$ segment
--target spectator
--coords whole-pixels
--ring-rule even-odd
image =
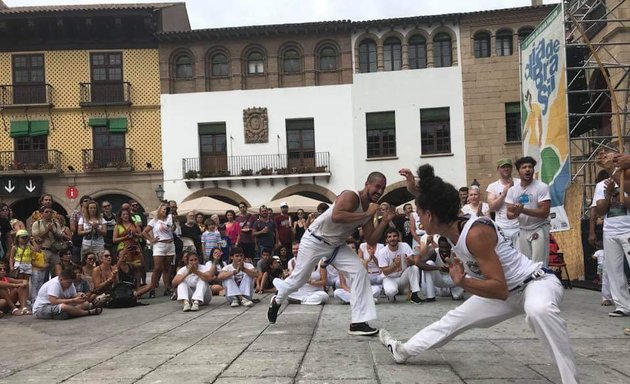
[[[11,278],[7,276],[7,269],[4,264],[0,264],[0,314],[4,309],[9,309],[14,316],[18,316],[26,314],[31,314],[28,308],[27,303],[29,291],[29,286],[27,280]],[[19,301],[19,307],[15,306]]]
[[[78,234],[83,237],[81,249],[81,260],[83,261],[87,252],[92,252],[99,256],[103,252],[105,243],[104,238],[107,232],[107,226],[103,223],[103,219],[99,211],[99,206],[97,202],[92,200],[87,203],[84,207],[83,212],[78,224]]]
[[[86,207],[88,203],[92,200],[90,196],[86,195],[81,197],[79,207],[72,212],[70,216],[70,229],[72,233],[71,242],[72,240],[73,263],[80,263],[82,258],[81,257],[81,250],[83,237],[78,234],[78,223],[82,217],[83,211]]]
[[[159,281],[161,276],[164,284],[164,296],[168,296],[172,295],[170,283],[171,284],[170,274],[171,262],[175,256],[176,251],[174,241],[175,220],[171,212],[171,207],[165,203],[161,203],[158,209],[156,217],[149,222],[143,232],[147,240],[151,242],[153,249],[153,254],[154,268],[151,279],[151,286],[156,287]],[[150,294],[150,297],[155,297],[155,293],[153,289]]]
[[[283,274],[283,270],[281,262],[279,256],[273,256],[271,260],[271,264],[267,267],[263,273],[262,282],[259,293],[273,293],[277,291],[273,284],[273,280],[276,278],[282,279]]]
[[[288,250],[289,251],[288,247],[284,246],[279,246],[281,247],[277,248],[276,253],[275,255],[279,257],[281,265],[283,269],[287,269],[288,267],[288,263],[290,259]],[[295,240],[294,243],[296,242]]]
[[[420,286],[419,282],[420,276],[418,267],[414,263],[413,256],[413,252],[407,244],[399,241],[398,231],[394,228],[390,228],[385,231],[386,233],[387,246],[378,251],[376,255],[378,260],[379,266],[384,276],[383,283],[383,287],[385,294],[390,301],[395,301],[395,297],[398,292],[406,290],[408,286],[411,292],[410,302],[420,304],[424,300],[419,296],[420,290]]]
[[[406,243],[410,246],[413,246],[413,240],[411,222],[413,219],[413,209],[411,204],[409,203],[403,205],[403,213],[401,216],[399,213],[393,221],[395,226],[398,230],[402,237],[401,236],[402,241]]]
[[[233,248],[231,257],[232,263],[224,267],[217,277],[222,281],[225,288],[226,301],[233,307],[237,307],[241,305],[248,307],[255,305],[251,300],[254,287],[254,283],[258,273],[252,264],[243,262],[244,254],[240,247]]]
[[[194,311],[198,311],[200,305],[208,305],[212,297],[212,293],[209,287],[208,282],[214,277],[214,265],[207,266],[199,263],[197,253],[188,252],[188,262],[187,266],[183,267],[178,271],[173,280],[172,285],[177,288],[177,299],[183,306],[183,312]]]
[[[212,291],[212,295],[224,295],[224,289],[222,281],[218,279],[218,275],[227,264],[223,260],[223,253],[221,249],[217,247],[214,247],[211,252],[212,256],[211,260],[206,263],[206,266],[210,267],[211,266],[215,268],[213,270],[214,274],[212,278],[209,283]]]
[[[116,254],[118,250],[114,249],[113,236],[114,232],[114,228],[117,223],[116,215],[112,211],[112,204],[108,201],[104,201],[101,203],[102,213],[102,223],[104,226],[106,231],[103,237],[104,241],[104,247],[114,254]]]
[[[226,237],[229,237],[231,244],[236,244],[240,231],[240,227],[239,223],[235,220],[237,216],[233,210],[227,210],[225,213],[226,221],[225,225],[224,223]]]
[[[88,282],[90,286],[90,290],[92,290],[94,286],[93,287],[93,282],[92,278],[93,272],[96,266],[96,255],[92,253],[87,253],[85,259],[84,265],[82,267],[82,274],[84,279]]]
[[[255,293],[262,293],[263,277],[264,273],[270,268],[272,260],[272,256],[270,250],[264,248],[261,252],[261,259],[257,261],[256,268],[258,272],[258,276],[255,283]]]
[[[205,227],[205,221],[206,219],[203,213],[200,212],[195,215],[195,220],[199,228],[200,232],[201,233],[205,232],[206,228]]]
[[[9,256],[9,264],[10,272],[15,274],[16,279],[29,281],[32,273],[32,251],[29,242],[30,234],[25,230],[19,230],[16,235],[16,242],[11,248]]]
[[[351,296],[350,291],[350,287],[347,282],[344,274],[340,273],[339,276],[339,287],[334,291],[333,295],[344,304],[350,304],[350,300]],[[381,285],[371,285],[372,294],[375,301],[377,301],[381,291]]]
[[[30,293],[31,303],[34,303],[40,288],[46,282],[49,266],[46,260],[44,253],[41,248],[42,240],[38,238],[32,238],[30,245],[32,254],[31,257],[32,268]]]
[[[458,194],[459,192],[459,196],[460,210],[464,205],[468,204],[468,195],[469,191],[468,187],[464,186],[460,188],[459,189]]]
[[[117,218],[117,223],[114,230],[113,239],[116,249],[117,254],[127,247],[136,246],[141,247],[141,240],[143,239],[141,229],[131,218],[131,212],[127,209],[121,209]],[[141,254],[133,260],[127,260],[130,262],[134,263],[135,270],[144,277],[145,271],[144,258]]]
[[[72,262],[72,251],[69,249],[64,249],[66,250],[61,250],[59,253],[60,262],[54,266],[54,275],[52,276],[59,276],[62,270],[67,269],[73,269],[74,265]]]
[[[282,202],[280,205],[281,213],[276,215],[273,219],[274,221],[276,232],[275,231],[276,248],[283,245],[289,247],[291,246],[293,239],[293,224],[292,219],[288,212],[290,208],[286,202]]]
[[[316,208],[316,212],[309,214],[306,223],[306,228],[308,229],[313,222],[323,213],[329,208],[328,204],[321,202]]]
[[[5,203],[0,203],[0,264],[2,264],[8,256],[10,250],[13,242],[10,235],[12,228],[10,222],[11,219],[10,214],[10,210],[9,206]]]
[[[448,265],[451,257],[451,245],[445,237],[438,238],[438,249],[431,248],[424,257],[417,255],[415,264],[422,270],[422,279],[423,283],[422,287],[426,302],[430,302],[435,301],[436,295],[443,296],[450,296],[454,300],[463,300],[463,296],[464,290],[460,287],[456,286],[450,277]],[[433,244],[433,236],[429,236],[427,240],[427,244]]]
[[[370,283],[374,290],[377,286],[379,293],[382,289],[383,275],[379,267],[378,260],[376,253],[385,247],[382,243],[378,243],[374,246],[364,242],[359,246],[358,255],[367,270]]]
[[[276,242],[275,241],[276,227],[274,222],[270,217],[268,208],[263,205],[259,209],[259,219],[254,223],[253,232],[258,248],[258,253],[255,258],[255,261],[260,258],[261,251],[264,249],[273,249]]]
[[[100,315],[102,312],[102,308],[92,308],[92,304],[88,302],[85,293],[77,294],[73,282],[75,278],[75,273],[71,268],[61,271],[61,275],[50,280],[43,285],[39,291],[37,298],[33,306],[33,313],[37,319],[52,319],[63,320],[72,317],[76,317],[90,315]]]
[[[229,255],[231,251],[232,245],[231,239],[226,235],[226,230],[224,225],[221,225],[219,228],[220,239],[218,245],[222,250],[224,255]],[[223,260],[227,262],[227,259]]]
[[[205,264],[211,259],[212,255],[211,253],[213,248],[218,247],[221,240],[220,232],[217,229],[216,223],[212,219],[207,219],[205,224],[206,230],[201,236],[201,241],[203,253],[203,259]]]
[[[44,251],[46,262],[51,270],[51,273],[54,273],[54,266],[60,262],[59,253],[60,248],[59,243],[70,240],[63,231],[61,226],[57,220],[53,219],[53,215],[54,211],[50,208],[43,206],[40,208],[41,214],[41,218],[32,224],[32,236],[42,239],[41,248]]]
[[[305,213],[303,209],[298,209],[297,212],[297,220],[294,221],[293,226],[293,235],[294,241],[300,241],[302,237],[306,230],[306,217]]]
[[[202,254],[201,237],[202,233],[199,228],[195,220],[195,213],[192,211],[186,214],[186,221],[181,227],[182,234],[181,237],[183,244],[184,249],[193,250],[197,254]]]
[[[243,202],[239,202],[239,212],[237,215],[235,220],[239,223],[240,228],[240,232],[235,243],[235,246],[242,248],[244,252],[246,260],[253,260],[255,256],[255,244],[252,230],[257,217],[247,211],[247,205]]]
[[[597,260],[597,271],[601,285],[602,306],[609,306],[613,305],[612,296],[610,290],[609,281],[607,273],[605,267],[605,256],[601,241],[597,245],[597,249],[591,258]]]
[[[325,290],[327,283],[327,268],[321,268],[321,261],[315,267],[306,283],[296,291],[288,295],[289,303],[309,305],[323,305],[328,301],[329,297]]]
[[[83,293],[89,295],[91,290],[90,285],[87,281],[82,274],[82,267],[78,265],[73,265],[72,269],[75,274],[75,279],[73,280],[73,284],[77,293]]]
[[[101,264],[94,268],[92,275],[93,288],[93,292],[97,294],[109,293],[115,282],[118,271],[116,267],[112,265],[112,254],[108,251],[104,251],[101,257]]]
[[[478,186],[471,186],[468,191],[468,203],[461,208],[462,213],[465,214],[474,215],[479,217],[484,216],[489,217],[490,212],[488,204],[480,201],[480,190]]]

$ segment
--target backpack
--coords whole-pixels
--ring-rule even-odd
[[[125,282],[120,282],[113,287],[111,293],[111,299],[108,304],[108,307],[113,308],[126,308],[133,307],[137,305],[137,299],[134,293],[134,287],[132,284]]]

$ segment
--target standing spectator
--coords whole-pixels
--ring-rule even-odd
[[[104,236],[104,247],[114,253],[117,253],[113,242],[113,238],[114,228],[116,224],[116,215],[112,211],[112,204],[108,201],[104,201],[101,203],[102,213],[102,222],[105,227],[106,232]]]
[[[151,278],[151,286],[156,287],[161,276],[163,278],[164,288],[164,296],[168,296],[172,295],[170,274],[171,262],[175,256],[175,246],[173,237],[174,225],[174,218],[171,212],[170,206],[163,202],[158,208],[156,217],[149,222],[143,232],[147,240],[151,242],[153,249],[153,255],[154,269]],[[150,297],[155,297],[155,290],[150,291]]]
[[[275,238],[276,236],[276,247],[283,246],[290,247],[292,243],[293,239],[293,224],[292,219],[288,212],[290,208],[286,202],[282,202],[280,205],[281,213],[276,215],[274,218],[274,222],[276,229]]]
[[[243,202],[239,202],[239,212],[235,219],[239,224],[240,228],[240,232],[235,243],[235,246],[242,248],[246,259],[253,260],[255,256],[255,244],[252,230],[256,221],[256,217],[247,211],[247,205]]]
[[[507,205],[505,201],[509,189],[516,183],[520,183],[520,179],[516,178],[512,178],[512,173],[513,165],[511,159],[507,158],[497,161],[497,170],[499,174],[499,179],[487,186],[487,200],[490,211],[495,212],[495,222],[501,229],[504,234],[511,243],[515,246],[518,237],[519,225],[518,219],[508,219],[507,214]]]
[[[303,209],[298,209],[297,212],[297,220],[294,221],[293,226],[293,235],[294,241],[300,241],[306,230],[306,218],[305,213]]]
[[[233,210],[226,210],[225,215],[227,221],[224,225],[225,229],[225,233],[229,238],[231,244],[236,244],[240,231],[240,227],[239,223],[235,220],[237,216]]]
[[[385,294],[391,302],[395,301],[395,296],[401,291],[406,291],[408,287],[411,292],[410,302],[417,304],[421,304],[423,300],[420,296],[420,272],[413,259],[413,252],[407,244],[399,241],[398,231],[394,228],[389,228],[385,231],[386,235],[387,246],[383,248],[376,254],[379,266],[384,276],[383,283],[383,287]]]
[[[44,250],[46,262],[51,270],[50,272],[54,272],[54,266],[59,263],[60,259],[59,258],[58,249],[53,249],[53,244],[69,240],[71,239],[64,233],[61,226],[57,221],[53,219],[53,212],[52,208],[42,206],[40,209],[42,214],[40,219],[33,223],[31,232],[33,236],[42,240],[41,249]]]
[[[72,317],[76,317],[90,315],[100,315],[102,312],[102,308],[95,308],[91,309],[92,305],[88,302],[85,293],[77,294],[73,282],[76,276],[72,269],[67,269],[62,271],[61,275],[50,280],[41,287],[33,307],[33,313],[37,319],[52,319],[63,320]]]
[[[214,265],[207,266],[199,263],[197,254],[189,252],[187,265],[179,269],[173,280],[172,284],[177,288],[177,300],[180,301],[183,307],[183,312],[194,311],[198,311],[200,305],[208,305],[212,297],[212,293],[209,287],[208,283],[214,275]]]
[[[518,237],[518,249],[534,262],[542,262],[543,266],[548,266],[550,223],[548,218],[550,210],[551,199],[547,185],[533,178],[534,174],[534,169],[537,163],[532,157],[527,156],[517,160],[515,164],[520,177],[520,182],[509,189],[506,199],[508,220],[518,218],[520,231]]]
[[[409,203],[403,205],[403,215],[397,215],[393,221],[395,226],[398,230],[402,237],[401,236],[402,241],[406,243],[410,246],[414,245],[413,244],[413,240],[411,222],[413,220],[413,212],[412,205]]]
[[[200,234],[201,233],[205,232],[205,219],[206,219],[203,213],[200,212],[196,214],[195,219],[196,222],[200,230]]]
[[[460,209],[465,205],[468,203],[468,194],[469,190],[468,187],[464,186],[462,187],[460,187],[458,192],[459,194],[459,199]]]
[[[237,307],[241,305],[248,307],[255,305],[251,300],[254,287],[254,282],[258,275],[258,272],[251,263],[244,263],[244,257],[243,250],[236,246],[232,251],[232,263],[225,266],[217,278],[222,280],[225,288],[225,294],[227,302],[233,307]]]
[[[202,246],[203,256],[204,263],[207,263],[212,257],[212,252],[213,248],[219,247],[219,242],[221,241],[221,237],[219,231],[217,230],[215,222],[210,219],[207,219],[205,224],[206,230],[201,236],[201,242]]]
[[[10,239],[10,233],[12,229],[10,222],[10,210],[9,206],[5,203],[0,203],[0,264],[2,264],[8,256],[12,243]]]
[[[319,204],[318,204],[316,208],[316,212],[312,213],[309,214],[306,223],[306,228],[308,229],[313,222],[323,213],[329,208],[329,204],[323,202]]]
[[[113,242],[115,245],[116,251],[119,252],[128,246],[138,245],[139,247],[142,236],[141,228],[137,226],[131,218],[131,211],[122,208],[117,217],[117,223],[114,229],[113,238]]]
[[[31,251],[31,260],[32,268],[30,294],[31,302],[34,303],[40,288],[46,282],[49,268],[44,252],[41,248],[43,240],[39,238],[33,238],[30,243]]]
[[[17,274],[15,278],[29,281],[32,273],[32,251],[29,242],[30,234],[25,230],[19,230],[16,235],[16,242],[11,248],[9,256],[9,266],[10,272],[17,270]]]
[[[181,227],[181,232],[182,230],[181,238],[185,249],[192,250],[197,254],[202,254],[201,239],[201,232],[195,220],[195,213],[192,211],[186,214],[186,219],[185,223]]]
[[[464,205],[461,209],[462,213],[465,214],[474,215],[480,217],[482,216],[489,217],[490,211],[488,204],[480,201],[480,188],[477,186],[471,186],[468,191],[468,204]]]
[[[79,222],[83,215],[83,211],[86,207],[88,203],[92,200],[90,196],[86,195],[81,197],[79,207],[72,212],[70,216],[70,229],[72,233],[72,237],[71,239],[72,243],[73,261],[75,263],[80,263],[82,258],[81,255],[81,249],[82,245],[83,237],[78,234],[78,228]]]
[[[231,240],[226,234],[226,229],[224,225],[221,225],[219,228],[220,239],[218,245],[221,249],[222,250],[224,255],[227,255],[231,253],[232,244]]]
[[[107,232],[107,228],[103,223],[102,216],[99,211],[99,207],[97,202],[92,200],[85,205],[82,216],[79,220],[78,234],[83,237],[81,252],[81,258],[82,262],[87,252],[93,252],[98,256],[103,252],[105,243],[104,238]]]
[[[597,243],[598,248],[595,252],[592,257],[593,259],[597,260],[597,271],[601,285],[602,306],[611,306],[613,303],[611,294],[610,289],[608,276],[606,272],[605,265],[605,254],[602,248],[601,243]]]
[[[260,218],[254,223],[253,234],[256,239],[258,250],[258,252],[254,261],[256,261],[260,258],[260,254],[263,249],[274,249],[276,229],[274,221],[270,218],[267,206],[260,206],[259,212]]]
[[[30,313],[28,309],[27,302],[29,293],[28,282],[27,280],[12,278],[7,276],[7,269],[4,264],[0,264],[0,314],[5,308],[9,309],[14,316],[18,316]],[[19,308],[15,305],[19,302]]]

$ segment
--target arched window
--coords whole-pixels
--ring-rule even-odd
[[[522,27],[522,28],[518,30],[518,37],[519,43],[526,39],[533,31],[533,28],[531,27]]]
[[[452,65],[452,46],[451,37],[447,33],[441,32],[436,35],[433,40],[433,47],[434,67],[448,67]]]
[[[474,35],[474,56],[477,58],[490,57],[490,45],[491,37],[489,33],[485,32],[479,32]]]
[[[292,73],[299,72],[301,69],[300,56],[299,52],[295,49],[291,48],[284,51],[282,59],[283,63],[283,73]]]
[[[228,60],[227,56],[223,53],[217,53],[212,56],[211,61],[211,76],[225,76],[229,75],[229,69]]]
[[[175,79],[189,79],[193,77],[193,71],[192,62],[190,56],[186,54],[181,54],[176,58],[175,63]]]
[[[263,54],[258,51],[254,51],[249,53],[247,57],[248,74],[264,74],[264,61]]]
[[[337,70],[337,52],[335,48],[330,46],[326,46],[321,49],[319,53],[319,70]]]
[[[376,72],[377,68],[377,63],[376,44],[373,40],[369,39],[364,39],[359,45],[359,70],[361,73]]]
[[[508,56],[512,55],[513,51],[513,40],[512,31],[508,30],[501,30],[496,33],[496,50],[497,56]]]
[[[411,37],[408,41],[409,65],[410,69],[415,69],[426,68],[427,63],[426,42],[425,37],[418,35],[416,35]]]
[[[384,67],[385,71],[391,71],[400,70],[402,66],[402,56],[401,43],[399,39],[395,37],[390,37],[385,40],[384,45]]]

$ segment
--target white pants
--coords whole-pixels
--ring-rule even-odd
[[[605,256],[604,261],[604,269],[608,277],[611,295],[617,309],[627,314],[630,314],[630,294],[628,290],[623,263],[624,256],[630,264],[630,242],[629,244],[630,233],[618,236],[611,236],[604,233],[603,238],[603,244]]]
[[[543,278],[531,282],[523,289],[511,293],[506,301],[473,296],[461,305],[450,311],[439,320],[426,327],[417,333],[403,345],[403,351],[413,356],[427,350],[441,347],[461,333],[472,328],[487,328],[522,313],[526,315],[525,320],[540,340],[546,347],[555,361],[564,384],[577,383],[577,373],[574,354],[570,343],[565,321],[560,316],[559,304],[562,300],[564,290],[559,280],[553,274],[545,274]]]
[[[453,298],[457,299],[461,298],[464,292],[464,289],[455,285],[450,276],[441,272],[436,270],[430,271],[426,271],[422,270],[422,290],[426,298],[435,298],[437,292],[436,288],[441,288],[450,289],[450,293]],[[430,260],[426,262],[429,265],[435,266],[435,262]]]
[[[547,224],[533,230],[520,229],[518,237],[518,244],[517,249],[529,258],[534,262],[543,262],[543,267],[547,267],[548,263],[550,234],[550,226]]]
[[[354,251],[346,245],[341,245],[332,264],[341,272],[345,273],[351,280],[351,315],[353,323],[364,322],[376,319],[376,311],[370,288],[370,281],[366,270]],[[302,238],[294,271],[286,280],[274,279],[274,285],[278,290],[275,301],[280,304],[292,293],[296,291],[307,282],[317,263],[323,258],[330,257],[335,247],[328,245],[315,238],[307,231]]]
[[[418,267],[412,264],[405,269],[400,277],[391,277],[385,276],[383,280],[383,289],[386,296],[391,299],[400,292],[405,292],[409,288],[412,293],[420,291],[420,271]]]
[[[350,292],[347,291],[341,288],[339,288],[334,291],[333,296],[339,300],[345,303],[350,303],[351,296]],[[380,294],[382,286],[378,285],[371,285],[372,297],[374,298],[378,298]]]
[[[233,276],[223,281],[223,285],[225,289],[225,295],[228,302],[231,302],[233,297],[238,296],[244,296],[251,299],[254,285],[253,284],[254,281],[249,275],[245,274],[238,286]]]
[[[306,305],[322,305],[328,302],[329,296],[325,291],[321,291],[311,292],[307,294],[301,295],[298,294],[299,291],[295,293],[290,295],[289,294],[289,298],[301,301],[301,304]]]
[[[511,242],[512,246],[516,248],[518,243],[519,232],[519,228],[518,227],[516,228],[501,228],[501,230],[506,238],[508,240]]]
[[[601,268],[603,270],[599,271],[601,282],[601,292],[602,300],[608,300],[612,301],[612,298],[610,288],[610,284],[608,274],[605,268]]]
[[[201,279],[197,279],[197,284],[188,284],[185,278],[182,282],[177,285],[177,300],[195,300],[202,304],[208,304],[212,298],[212,292],[209,288],[209,284]]]

